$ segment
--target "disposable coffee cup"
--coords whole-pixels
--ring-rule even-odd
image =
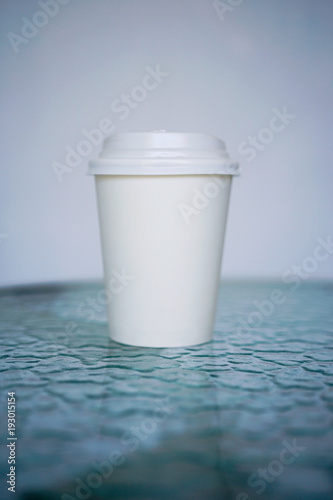
[[[89,173],[95,176],[105,282],[105,302],[107,306],[110,335],[112,340],[125,344],[150,347],[170,347],[189,346],[206,342],[212,338],[219,285],[222,254],[232,177],[238,174],[238,164],[229,158],[223,141],[212,136],[198,133],[174,133],[158,131],[147,133],[119,133],[106,138],[99,158],[90,162]]]

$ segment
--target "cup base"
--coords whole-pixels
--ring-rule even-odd
[[[168,341],[152,343],[154,342],[141,341],[137,340],[138,341],[131,341],[121,340],[115,337],[110,334],[109,336],[111,340],[121,345],[136,347],[149,348],[173,348],[190,347],[198,345],[206,344],[212,340],[213,336],[211,335],[204,339],[185,342],[179,342],[179,343]],[[156,339],[159,340],[161,339]]]

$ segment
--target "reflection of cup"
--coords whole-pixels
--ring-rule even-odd
[[[124,133],[113,135],[106,139],[100,157],[90,163],[89,173],[95,175],[105,278],[105,290],[111,338],[118,342],[132,345],[156,347],[171,347],[192,345],[209,341],[212,335],[220,275],[221,260],[232,176],[238,174],[238,165],[229,159],[222,141],[210,135],[194,133],[172,133],[159,131],[148,133]]]

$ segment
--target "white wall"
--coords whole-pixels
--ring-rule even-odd
[[[99,146],[59,182],[52,167],[53,162],[64,163],[66,146],[75,147],[84,137],[81,130],[95,128],[104,117],[112,120],[115,132],[156,130],[207,132],[223,138],[232,157],[241,161],[243,175],[234,182],[222,272],[227,276],[276,278],[296,264],[311,268],[311,262],[303,260],[313,255],[319,237],[325,238],[332,233],[332,98],[333,4],[328,0],[242,1],[219,16],[211,0],[90,0],[50,1],[48,9],[54,8],[53,18],[36,14],[41,8],[36,0],[2,0],[0,8],[0,49],[3,69],[1,79],[1,112],[2,137],[0,182],[1,189],[0,238],[1,285],[101,277],[102,271],[93,178],[86,176],[88,158],[98,154]],[[125,117],[110,108],[115,100],[141,83],[148,65],[154,68],[158,64],[169,76]],[[276,109],[281,112],[284,107],[294,118],[257,152],[253,161],[248,161],[244,143],[250,135],[271,139],[262,129],[268,126]],[[333,255],[312,265],[317,270],[308,273],[312,278],[333,276]],[[8,37],[9,32],[22,36],[23,17],[44,25],[26,38]]]

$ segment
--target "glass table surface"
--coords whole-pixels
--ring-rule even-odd
[[[117,344],[109,339],[105,307],[94,300],[102,289],[102,283],[76,283],[14,287],[0,290],[1,397],[1,498],[39,499],[96,499],[263,500],[270,499],[333,500],[333,282],[305,282],[296,290],[279,282],[255,282],[225,281],[221,285],[213,340],[207,344],[184,348],[141,348]],[[15,424],[16,494],[9,492],[7,481],[10,436],[7,427],[7,393],[15,392],[16,418]],[[272,302],[272,297],[280,296],[279,304]]]

